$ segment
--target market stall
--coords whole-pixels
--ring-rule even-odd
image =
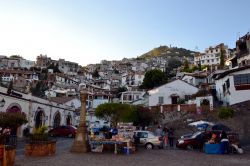
[[[108,149],[112,149],[113,150],[115,154],[120,153],[130,154],[134,152],[135,150],[135,148],[132,143],[133,133],[133,132],[135,129],[135,127],[131,124],[133,123],[118,123],[117,127],[118,133],[114,135],[112,132],[115,129],[110,129],[110,131],[107,131],[99,135],[100,136],[91,135],[89,142],[91,149],[92,152],[103,152]]]

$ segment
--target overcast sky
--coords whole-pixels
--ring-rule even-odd
[[[152,49],[161,45],[169,45],[187,48],[194,51],[197,46],[200,52],[206,48],[223,42],[233,49],[237,37],[244,35],[250,30],[250,0],[78,0],[21,0],[17,1],[11,0],[0,0],[0,55],[20,55],[26,59],[35,60],[37,55],[41,54],[45,54],[55,60],[60,58],[70,61],[85,65],[92,63],[99,63],[102,59],[113,60],[119,60],[125,57],[129,58],[138,56]]]

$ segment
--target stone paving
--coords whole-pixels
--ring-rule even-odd
[[[250,153],[240,155],[236,154],[224,155],[211,155],[205,154],[201,152],[196,151],[174,150],[157,150],[159,149],[151,150],[147,150],[141,149],[135,154],[128,155],[118,154],[117,155],[110,153],[93,153],[81,154],[71,153],[67,151],[61,153],[54,156],[48,157],[31,157],[17,156],[16,161],[16,166],[96,166],[100,165],[103,166],[159,166],[163,165],[176,166],[250,166]]]

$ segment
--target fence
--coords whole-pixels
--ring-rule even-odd
[[[167,104],[165,105],[153,106],[152,105],[151,110],[158,110],[162,112],[166,112],[181,111],[196,112],[196,104],[178,104],[180,105],[176,104]]]

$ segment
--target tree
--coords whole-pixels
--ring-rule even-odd
[[[127,89],[124,85],[123,87],[119,87],[116,92],[116,95],[119,99],[120,97],[122,92],[128,91],[127,90]]]
[[[53,62],[52,64],[51,64],[46,68],[48,69],[52,69],[54,73],[61,73],[61,70],[60,72],[59,67],[57,63],[55,66]]]
[[[179,60],[175,58],[172,58],[168,60],[168,67],[170,70],[170,71],[181,66],[182,64],[183,63]]]
[[[11,129],[16,128],[22,125],[23,124],[27,123],[26,115],[24,113],[18,112],[0,112],[0,124],[1,128],[0,133],[0,144],[1,144],[5,136],[5,133],[2,132],[6,131],[3,129],[9,128]]]
[[[149,109],[142,106],[137,106],[125,104],[115,103],[107,103],[99,105],[96,109],[95,114],[96,118],[97,117],[111,122],[111,124],[115,125],[119,122],[133,122],[134,125],[143,127],[145,126],[149,126],[153,121],[157,119],[158,115],[158,110],[157,112],[149,110]]]
[[[156,113],[145,107],[141,106],[136,106],[136,117],[134,122],[132,123],[136,126],[141,126],[143,127],[148,126],[153,122],[156,117]]]
[[[223,68],[224,68],[225,64],[225,55],[226,51],[225,50],[224,45],[220,45],[220,67]]]
[[[114,103],[104,103],[106,104],[102,104],[97,107],[95,112],[95,116],[99,118],[103,119],[107,121],[110,121],[112,125],[117,125],[118,122],[132,122],[135,120],[136,116],[135,107],[131,105],[126,104]]]
[[[155,69],[151,70],[147,72],[146,73],[144,78],[143,81],[141,88],[150,89],[152,89],[153,88],[164,84],[167,83],[167,78],[165,74],[165,73],[158,69]]]
[[[100,76],[98,70],[96,68],[95,70],[92,74],[93,77],[98,78]]]
[[[189,63],[187,59],[185,59],[184,62],[184,70],[190,69],[189,68]]]

